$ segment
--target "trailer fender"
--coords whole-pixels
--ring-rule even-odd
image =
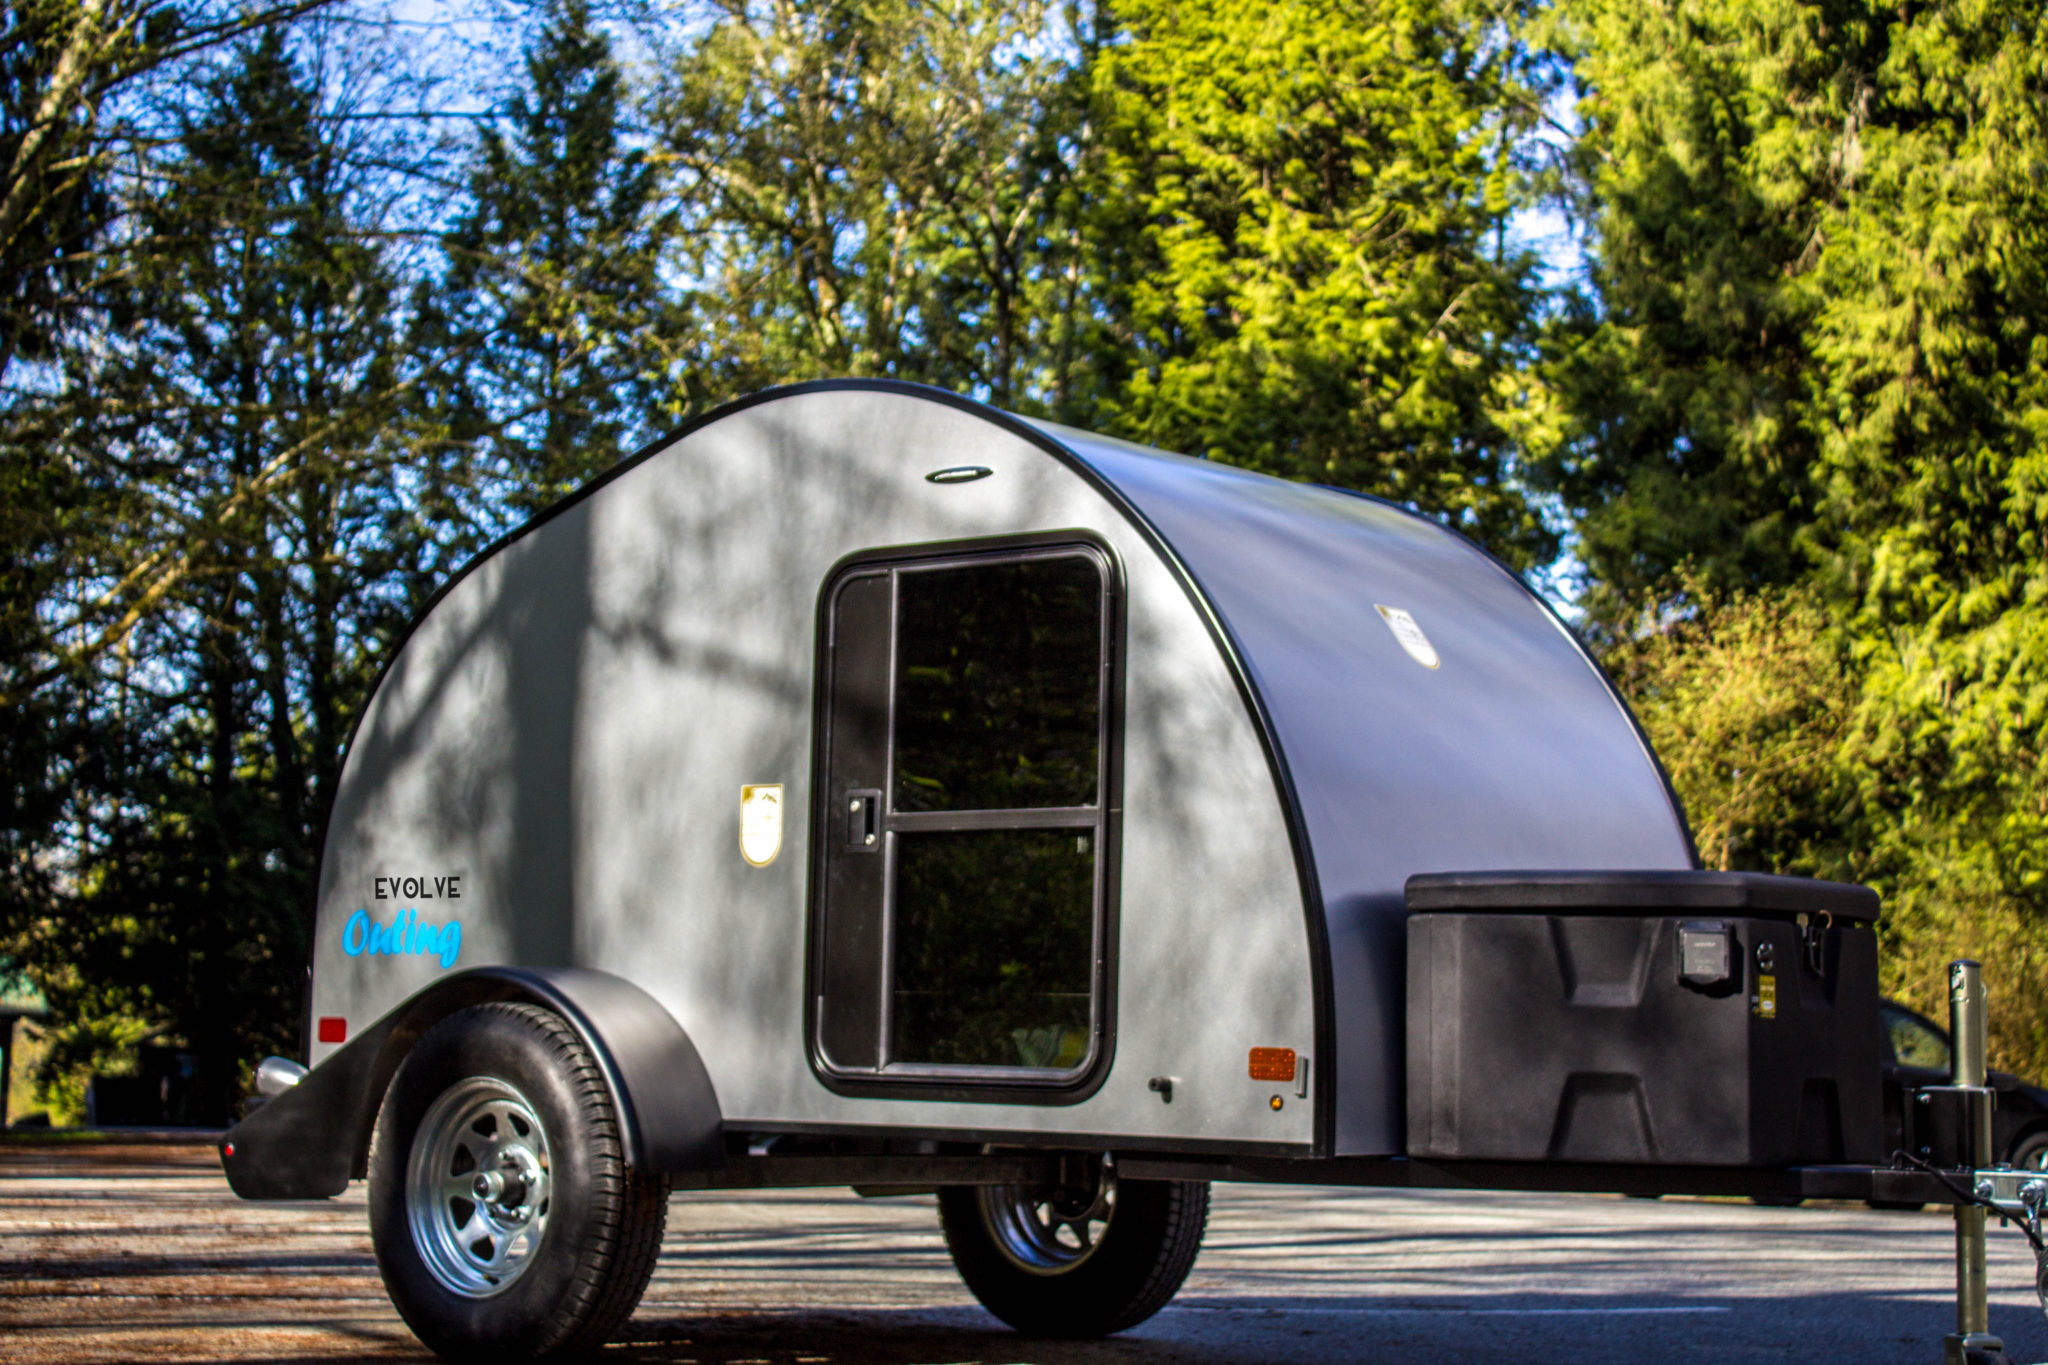
[[[229,1184],[242,1199],[330,1198],[366,1174],[369,1142],[386,1089],[414,1042],[442,1019],[472,1005],[505,1000],[537,1004],[562,1016],[595,1056],[620,1119],[627,1163],[637,1169],[676,1174],[716,1169],[723,1161],[722,1117],[715,1090],[694,1044],[668,1011],[642,989],[615,975],[590,969],[485,967],[454,974],[415,995],[367,1028],[287,1091],[257,1108],[225,1134],[220,1149]]]

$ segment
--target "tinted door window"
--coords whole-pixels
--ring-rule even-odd
[[[896,705],[893,804],[898,811],[924,811],[1091,806],[1096,801],[1101,713],[1102,578],[1092,559],[1067,557],[901,573],[897,581]]]
[[[898,838],[889,1058],[898,1061],[960,1066],[1070,1068],[1080,1064],[1087,1050],[1093,950],[1093,861],[1090,834],[1063,829],[911,833]]]
[[[972,1077],[1029,1084],[1072,1078],[1094,1058],[1101,1022],[1106,759],[1112,613],[1106,560],[1092,548],[1057,548],[856,567],[827,592],[826,779],[819,830],[826,832],[816,954],[818,1059],[828,1073],[886,1081]]]

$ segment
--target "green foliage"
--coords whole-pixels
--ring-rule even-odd
[[[1664,7],[1613,0],[1563,0],[1537,31],[1573,57],[1585,133],[1576,150],[1585,171],[1584,202],[1599,233],[1592,264],[1597,299],[1562,317],[1553,332],[1554,374],[1579,423],[1581,439],[1557,451],[1541,471],[1573,507],[1598,612],[1620,610],[1646,589],[1668,589],[1687,566],[1711,590],[1789,581],[1803,569],[1796,538],[1815,516],[1814,441],[1797,416],[1811,350],[1804,329],[1814,312],[1813,258],[1826,244],[1815,215],[1840,190],[1844,173],[1827,134],[1841,129],[1848,71],[1865,59],[1865,29],[1810,5],[1694,0]]]
[[[1683,580],[1690,606],[1680,615],[1658,606],[1640,615],[1605,659],[1635,710],[1690,814],[1703,862],[1716,868],[1744,868],[1867,883],[1884,896],[1882,978],[1885,991],[1937,1019],[1945,1017],[1946,963],[1959,955],[1980,959],[1994,995],[1991,1041],[1994,1062],[2030,1076],[2048,1075],[2048,1000],[2037,987],[2048,967],[2048,934],[2042,933],[2043,897],[2025,859],[2009,855],[1998,831],[1983,828],[1951,801],[1901,799],[1911,780],[1871,752],[1909,732],[1859,656],[1855,641],[1814,584],[1718,597],[1691,578]],[[2035,778],[2022,801],[2036,814],[2048,806],[2048,785]],[[1999,821],[2013,820],[2012,802],[1996,801]]]
[[[1672,619],[1653,606],[1605,657],[1611,675],[1629,698],[1690,815],[1701,862],[1716,869],[1754,869],[1853,880],[1863,875],[1840,835],[1853,824],[1859,795],[1840,757],[1855,705],[1848,670],[1825,607],[1809,593],[1789,590],[1719,599],[1688,579],[1692,609]]]
[[[1691,0],[1671,6],[1564,0],[1536,32],[1573,58],[1581,91],[1583,196],[1599,235],[1593,262],[1600,314],[1571,317],[1554,331],[1554,372],[1578,419],[1580,435],[1542,470],[1577,510],[1590,577],[1623,609],[1643,589],[1669,589],[1685,564],[1711,588],[1792,581],[1820,566],[1859,577],[2004,572],[2038,546],[2024,530],[2000,531],[2007,499],[2039,481],[2010,461],[2039,438],[2042,273],[2043,39],[2035,7],[2012,2],[1916,10],[1885,3],[1782,4],[1779,0]]]
[[[98,1000],[98,1007],[76,1011],[71,1019],[51,1020],[38,1029],[18,1028],[8,1111],[10,1123],[40,1111],[56,1126],[84,1124],[89,1116],[89,1088],[95,1075],[126,1076],[137,1071],[137,1046],[151,1040],[159,1032],[143,1020]],[[58,981],[65,981],[68,974],[58,973]]]
[[[526,87],[512,97],[504,128],[485,126],[470,175],[468,208],[445,242],[451,265],[435,308],[453,315],[445,324],[473,355],[462,373],[464,426],[478,429],[488,458],[513,479],[513,507],[528,514],[553,502],[694,406],[682,369],[689,362],[689,302],[664,289],[661,266],[676,229],[676,210],[657,202],[657,172],[644,152],[626,145],[623,75],[583,0],[562,0],[525,56]]]
[[[1128,389],[1108,406],[1115,425],[1134,438],[1294,477],[1358,488],[1439,513],[1521,567],[1547,563],[1557,543],[1512,477],[1518,438],[1541,430],[1546,399],[1523,370],[1536,308],[1532,256],[1506,244],[1506,219],[1528,196],[1517,154],[1527,112],[1541,100],[1491,9],[1438,0],[1329,0],[1273,7],[1140,1],[1117,8],[1129,31],[1104,49],[1095,76],[1110,154],[1097,172],[1098,242],[1118,273],[1115,301],[1127,332]]]
[[[208,1051],[221,1082],[260,1050],[293,1050],[310,884],[348,725],[413,607],[473,549],[666,427],[738,393],[825,375],[895,375],[1174,448],[1391,497],[1449,521],[1523,569],[1555,558],[1554,508],[1570,514],[1591,625],[1688,799],[1709,862],[1868,880],[1886,894],[1887,985],[1927,1005],[1947,954],[1981,951],[2001,994],[1994,1038],[2007,1061],[2048,1073],[2048,1015],[2031,1005],[2048,940],[2048,50],[2036,6],[2005,0],[1913,8],[1888,0],[1559,0],[1545,7],[1434,0],[1052,4],[1045,0],[718,0],[687,27],[641,29],[630,69],[585,0],[548,0],[508,97],[441,141],[407,111],[439,102],[293,1],[268,9],[40,0],[7,9],[0,62],[0,945],[27,962],[64,1013],[47,1055],[64,1086],[146,1032]],[[1538,134],[1560,155],[1592,252],[1581,288],[1546,292],[1514,219],[1549,188]],[[1566,147],[1549,119],[1566,70],[1584,132]]]
[[[2048,43],[2037,6],[1994,0],[1928,8],[1873,1],[1687,0],[1669,6],[1562,0],[1540,32],[1574,58],[1581,89],[1583,195],[1599,233],[1593,271],[1601,308],[1563,317],[1552,331],[1552,373],[1578,424],[1539,472],[1576,510],[1595,619],[1618,631],[1646,593],[1700,624],[1680,669],[1705,668],[1679,702],[1644,693],[1680,748],[1732,717],[1758,748],[1749,760],[1794,842],[1749,845],[1768,866],[1838,866],[1886,891],[1893,985],[1926,1003],[1944,955],[1982,945],[1992,971],[2037,971],[2048,932],[2048,560],[2043,541],[2048,395]],[[1709,663],[1729,634],[1766,626],[1782,610],[1824,644],[1794,649],[1789,626],[1764,630],[1795,668],[1764,675],[1752,722],[1726,711]],[[2034,974],[2010,983],[2000,1045],[2048,1070]],[[1712,825],[1742,826],[1752,796],[1699,777],[1692,793]],[[1775,737],[1767,718],[1804,711],[1809,688],[1841,699]],[[1833,754],[1825,781],[1808,760],[1816,734]],[[1739,608],[1723,599],[1745,586],[1768,591]]]
[[[67,1071],[139,1018],[174,1035],[202,1058],[223,1118],[242,1058],[296,1048],[312,874],[344,737],[375,665],[364,648],[426,584],[418,559],[431,537],[391,528],[406,400],[418,377],[401,355],[396,281],[371,233],[359,147],[322,101],[321,80],[272,29],[199,85],[152,165],[154,193],[138,209],[100,302],[116,339],[65,354],[60,382],[16,411],[26,430],[61,431],[70,450],[90,454],[89,481],[120,487],[90,540],[66,547],[70,577],[37,607],[90,631],[129,621],[116,647],[58,673],[78,690],[32,693],[76,732],[69,754],[40,754],[43,793],[64,792],[60,810],[31,833],[62,838],[63,861],[41,860],[35,899],[15,906],[23,959],[38,969],[63,1031],[48,1065]],[[117,589],[152,574],[155,588],[144,612]]]
[[[310,14],[330,0],[282,0],[278,4],[248,5],[211,0],[13,0],[0,9],[0,214],[0,376],[14,359],[46,357],[58,334],[86,314],[97,244],[117,211],[105,181],[121,150],[134,146],[134,130],[106,117],[107,105],[148,79],[164,65],[217,47],[252,32]]]
[[[1891,837],[1914,849],[1937,850],[1978,918],[2010,916],[2036,939],[2048,931],[2048,444],[2048,39],[2035,6],[1975,3],[1941,15],[1900,15],[1885,27],[1886,57],[1867,82],[1870,112],[1846,139],[1860,168],[1855,190],[1825,219],[1833,239],[1817,261],[1811,414],[1824,478],[1822,542],[1867,675],[1853,756]]]
[[[726,395],[791,380],[838,375],[883,375],[938,384],[1027,410],[1070,412],[1088,364],[1077,343],[1090,334],[1071,213],[1073,176],[1089,141],[1071,63],[1038,47],[1062,37],[1044,0],[896,0],[860,5],[722,2],[710,33],[680,56],[661,95],[666,154],[681,176],[677,192],[703,215],[687,265],[706,293],[722,301],[705,342]]]

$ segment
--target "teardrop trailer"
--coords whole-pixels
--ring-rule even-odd
[[[1029,1333],[1096,1336],[1136,1324],[1168,1302],[1195,1260],[1213,1180],[1955,1202],[1960,1267],[1977,1266],[1950,1355],[1995,1349],[1983,1323],[1983,1206],[2039,1222],[2040,1183],[1986,1170],[1981,994],[1959,966],[1958,1082],[1888,1115],[1880,1087],[1874,893],[1855,886],[1700,870],[1681,810],[1630,713],[1573,636],[1517,577],[1451,530],[1389,504],[1020,419],[932,389],[853,380],[787,388],[727,407],[633,458],[492,547],[440,590],[394,653],[349,743],[318,877],[306,1067],[271,1058],[257,1078],[269,1095],[221,1144],[229,1182],[246,1199],[328,1198],[367,1178],[373,1241],[391,1298],[423,1342],[450,1359],[565,1355],[600,1345],[634,1309],[658,1254],[670,1188],[936,1189],[947,1247],[970,1290],[1000,1318]],[[1891,1162],[1885,1132],[1927,1160]]]

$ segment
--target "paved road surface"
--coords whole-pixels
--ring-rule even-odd
[[[1937,1362],[1952,1310],[1947,1216],[1828,1207],[1781,1210],[1719,1202],[1220,1186],[1203,1254],[1179,1299],[1151,1322],[1106,1343],[1043,1343],[1010,1334],[977,1308],[951,1272],[928,1198],[861,1200],[842,1190],[676,1197],[655,1282],[610,1360],[725,1365],[1288,1365],[1510,1362],[1514,1365],[1609,1365],[1647,1361]],[[0,1148],[0,1362],[426,1360],[387,1303],[371,1260],[360,1189],[330,1204],[248,1205],[232,1199],[207,1148]],[[2048,1359],[2048,1330],[2031,1293],[2031,1256],[2015,1232],[1992,1232],[1992,1322],[2020,1361]]]

